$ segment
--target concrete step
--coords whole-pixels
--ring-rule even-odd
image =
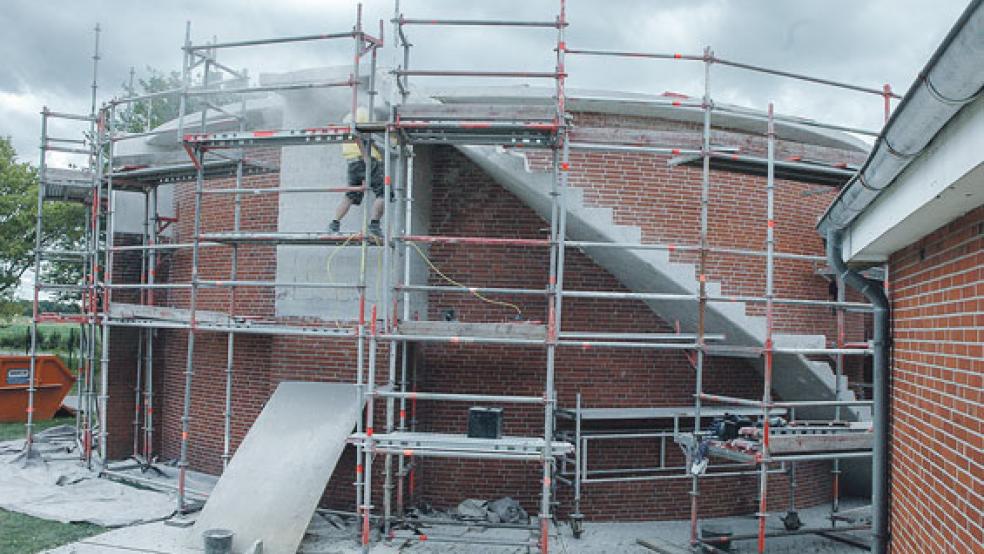
[[[697,294],[699,285],[694,265],[670,260],[668,252],[660,250],[633,250],[610,248],[583,248],[584,253],[631,290],[686,294]],[[498,147],[484,146],[459,146],[460,150],[501,185],[519,198],[542,217],[549,218],[551,201],[550,193],[552,177],[549,173],[531,170],[524,155]],[[784,400],[808,400],[833,399],[838,386],[831,364],[814,361],[798,354],[777,354],[775,358],[774,389]],[[617,224],[609,207],[588,205],[584,200],[584,190],[569,186],[564,202],[567,212],[567,239],[585,241],[641,243],[641,228]],[[728,344],[751,347],[762,347],[766,333],[765,317],[747,315],[744,303],[708,303],[706,314],[707,332],[725,334]],[[669,323],[678,322],[683,330],[694,332],[697,322],[696,302],[686,301],[653,301],[646,302],[655,313]],[[777,344],[788,346],[821,347],[827,342],[822,335],[784,335],[774,337]],[[842,417],[857,420],[871,420],[868,409],[842,409]],[[832,416],[832,409],[802,409],[799,416],[810,418],[823,418]],[[721,282],[708,282],[707,287],[710,295],[721,294]],[[854,400],[854,395],[841,383],[843,398]],[[761,365],[761,360],[749,362]]]

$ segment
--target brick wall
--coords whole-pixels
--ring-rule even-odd
[[[893,552],[977,552],[984,543],[984,375],[984,237],[984,207],[980,207],[891,255],[894,356],[891,378],[891,543]]]
[[[617,222],[642,226],[646,241],[693,242],[699,194],[699,171],[684,167],[668,170],[664,158],[646,155],[576,154],[571,184],[586,188],[588,201],[614,206]],[[695,375],[685,355],[666,351],[558,351],[556,389],[560,406],[572,406],[576,394],[581,392],[585,406],[625,407],[690,405]],[[303,337],[238,336],[236,340],[232,410],[232,446],[234,450],[278,383],[288,379],[354,382],[356,348],[349,342]],[[431,234],[536,238],[548,237],[548,224],[452,148],[434,149]],[[541,395],[546,355],[539,348],[481,347],[428,344],[414,348],[414,379],[419,390]],[[421,459],[415,471],[415,499],[451,507],[465,497],[514,496],[532,513],[538,511],[538,464]],[[189,459],[193,470],[220,471],[227,337],[219,334],[197,333]],[[434,244],[427,252],[436,265],[450,277],[473,286],[544,287],[549,269],[546,248],[479,248]],[[686,517],[688,479],[643,483],[617,483],[585,487],[582,508],[589,517],[631,519]],[[764,214],[763,179],[715,171],[711,202],[724,205],[712,212],[712,244],[761,249],[765,234],[744,235]],[[777,189],[779,250],[822,255],[822,247],[811,226],[835,191],[819,186],[782,181]],[[167,329],[158,336],[161,380],[157,412],[162,423],[159,448],[164,459],[178,456],[187,332]],[[670,332],[672,327],[655,316],[642,302],[570,298],[564,302],[563,330]],[[755,510],[756,477],[730,477],[704,480],[700,510],[706,514],[747,513]],[[707,391],[752,398],[760,395],[761,376],[746,362],[709,358],[705,378]],[[428,316],[434,320],[451,307],[461,321],[515,321],[516,308],[491,305],[469,296],[430,294]],[[711,275],[724,281],[726,293],[761,295],[762,260],[756,258],[713,261]],[[828,288],[809,262],[779,263],[777,286],[779,296],[827,298]],[[625,291],[613,277],[577,251],[568,251],[566,288]],[[468,405],[419,402],[417,413],[418,430],[462,432]],[[800,465],[798,490],[800,506],[826,501],[830,495],[829,463]],[[243,197],[243,229],[277,231],[277,194]],[[275,274],[275,246],[240,246],[240,278],[272,281]],[[327,489],[329,505],[353,508],[354,453],[347,449]],[[600,466],[627,463],[651,465],[658,453],[655,443],[614,450],[604,447],[589,454]],[[793,311],[779,319],[782,329],[832,334],[833,318],[828,310]],[[505,433],[534,436],[542,431],[542,411],[528,406],[506,406]],[[235,313],[273,319],[274,299],[272,290],[239,289]],[[231,196],[205,195],[205,232],[232,229]],[[174,241],[191,242],[194,197],[192,184],[180,184],[175,197],[180,220]],[[201,278],[228,278],[231,248],[203,248]],[[161,280],[186,283],[190,277],[190,252],[182,251],[169,256],[158,269]],[[541,322],[546,319],[544,299],[531,296],[495,296],[518,307],[522,319]],[[580,122],[617,127],[677,125],[670,130],[692,132],[688,126],[635,118],[582,117]],[[225,311],[230,303],[228,290],[203,290],[198,308]],[[772,509],[786,506],[786,476],[770,477]],[[187,307],[188,292],[179,290],[156,294],[158,304]],[[247,187],[277,186],[277,176],[247,177]],[[133,418],[122,393],[111,398],[114,412]],[[113,350],[114,362],[124,367],[131,350]],[[567,509],[571,490],[560,487],[561,512]],[[379,379],[384,381],[386,348],[380,348]],[[679,462],[679,450],[671,442],[667,455],[670,462]],[[232,180],[214,180],[207,187],[232,187]],[[849,339],[863,334],[855,319]],[[762,145],[753,138],[738,137],[752,148]],[[276,161],[276,151],[252,153]],[[432,273],[429,284],[445,284]]]
[[[559,406],[572,407],[579,392],[585,407],[689,406],[694,388],[694,372],[684,354],[668,351],[559,349],[556,361],[556,383]],[[432,235],[540,238],[546,236],[545,222],[454,149],[436,148],[432,156]],[[472,393],[542,395],[546,362],[543,349],[487,346],[424,345],[423,364],[417,377],[420,390]],[[529,510],[537,512],[540,468],[537,464],[431,459],[422,460],[420,498],[436,506],[453,506],[462,499],[463,484],[469,495],[482,498],[513,496]],[[466,247],[450,244],[434,244],[429,251],[430,258],[448,277],[471,286],[544,288],[549,273],[547,249],[507,247]],[[687,518],[689,479],[592,485],[583,488],[582,509],[590,519]],[[562,322],[564,331],[634,332],[672,332],[672,327],[655,316],[643,302],[593,299],[565,299]],[[757,490],[756,477],[708,478],[701,497],[701,513],[709,515],[753,511]],[[761,376],[747,364],[735,359],[709,358],[705,374],[705,389],[729,395],[753,397],[761,394]],[[430,318],[437,319],[445,309],[453,309],[461,321],[504,322],[515,318],[515,310],[463,295],[431,294],[429,300]],[[618,281],[578,251],[568,252],[564,288],[627,291]],[[463,432],[466,425],[467,404],[420,402],[419,430],[438,432]],[[656,465],[658,444],[653,441],[628,444],[625,448],[588,453],[595,469],[618,464],[639,467]],[[828,464],[803,464],[800,473],[800,503],[807,505],[823,501],[831,495]],[[506,405],[503,434],[526,436],[542,434],[542,411],[536,406]],[[525,320],[544,321],[546,302],[531,296],[496,296],[495,300],[516,304]],[[776,506],[787,506],[785,476],[770,478]],[[683,464],[678,447],[669,441],[668,463]],[[569,506],[570,488],[560,487],[563,514]],[[437,274],[431,274],[431,285],[447,285]]]

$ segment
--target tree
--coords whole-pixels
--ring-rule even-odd
[[[156,127],[179,116],[180,104],[180,95],[175,94],[154,98],[151,102],[144,101],[131,103],[119,113],[117,128],[130,132],[142,132]],[[176,71],[164,72],[148,66],[146,70],[148,76],[139,78],[137,84],[140,90],[129,90],[129,84],[123,84],[124,97],[179,89],[182,85],[181,74]]]
[[[0,137],[0,322],[20,313],[15,294],[22,277],[34,265],[35,229],[37,210],[38,170],[27,163],[18,163],[9,138]],[[82,250],[86,216],[85,206],[61,202],[46,202],[44,206],[42,240],[42,249]],[[118,113],[115,128],[129,132],[141,132],[178,117],[181,96],[176,94],[156,98],[149,102],[134,102]],[[124,95],[143,94],[179,89],[182,85],[180,73],[175,71],[164,72],[147,66],[147,75],[137,81],[140,91],[130,91],[127,85],[122,86]],[[78,263],[51,261],[43,263],[41,280],[56,283],[77,283],[81,277],[81,268]],[[201,108],[201,101],[189,99],[188,113]],[[63,301],[79,298],[77,293],[58,294],[58,299]]]
[[[130,132],[143,132],[177,118],[180,112],[180,94],[172,94],[157,97],[149,101],[132,102],[119,112],[115,128]],[[180,90],[183,84],[180,72],[176,71],[164,72],[149,66],[146,69],[147,75],[138,79],[132,90],[130,84],[122,84],[123,98],[160,92]],[[192,96],[186,99],[186,114],[194,113],[204,108],[206,104],[204,99]],[[224,79],[225,74],[220,72],[210,72],[209,79],[210,87],[221,89],[225,85],[235,83]],[[235,96],[223,94],[217,94],[209,97],[210,103],[221,105],[238,100]],[[201,86],[202,75],[199,71],[191,76],[192,86]]]
[[[18,285],[25,272],[34,265],[35,227],[37,211],[38,173],[30,164],[16,161],[16,154],[9,137],[0,137],[0,238],[0,319],[6,319],[20,311],[14,296]],[[85,208],[80,205],[59,202],[44,204],[44,223],[42,237],[42,248],[52,248],[79,249],[84,234]],[[65,282],[72,278],[71,272],[58,264],[46,264],[42,269],[42,279],[52,275],[56,282]]]

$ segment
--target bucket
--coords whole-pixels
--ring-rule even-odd
[[[232,531],[224,529],[211,529],[203,532],[204,545],[205,549],[205,554],[230,554],[232,549],[232,545],[234,533]]]

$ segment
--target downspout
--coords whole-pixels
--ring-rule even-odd
[[[874,443],[872,455],[872,529],[873,539],[871,553],[884,554],[888,551],[889,481],[888,450],[889,424],[889,365],[888,361],[889,303],[881,283],[866,278],[848,268],[842,257],[842,230],[830,229],[827,234],[827,257],[831,266],[844,283],[859,291],[873,306],[873,416]]]

